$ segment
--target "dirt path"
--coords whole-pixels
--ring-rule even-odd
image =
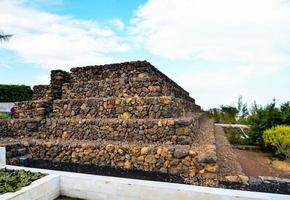
[[[235,149],[234,151],[238,157],[239,161],[240,162],[243,169],[243,170],[247,176],[268,176],[279,177],[290,178],[290,172],[279,170],[274,167],[271,163],[270,159],[268,157],[270,156],[266,153],[262,152],[245,150],[241,150]]]
[[[215,135],[217,151],[217,160],[219,168],[219,176],[222,177],[232,175],[242,175],[244,174],[242,170],[241,166],[235,153],[228,141],[222,128],[223,127],[217,126],[215,124]]]

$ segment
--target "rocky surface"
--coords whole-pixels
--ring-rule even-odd
[[[72,119],[28,119],[19,119],[8,121],[0,121],[0,133],[2,137],[17,137],[19,138],[30,137],[42,139],[66,139],[68,138],[80,140],[95,140],[102,139],[107,140],[124,141],[149,143],[154,142],[158,143],[177,144],[189,145],[194,142],[196,137],[197,137],[199,125],[199,115],[194,117],[184,118],[178,118],[174,119],[170,118],[166,119]]]
[[[215,133],[216,141],[217,153],[218,161],[217,159],[218,164],[220,167],[219,173],[220,177],[223,177],[235,175],[244,175],[242,168],[234,151],[231,146],[231,145],[227,139],[222,127],[215,125]]]
[[[141,97],[125,98],[99,98],[77,99],[72,99],[58,100],[54,101],[53,106],[53,117],[60,118],[68,118],[78,116],[78,118],[90,119],[91,118],[120,118],[125,119],[138,118],[142,119],[147,118],[156,119],[184,117],[189,115],[195,112],[195,104],[181,99],[168,97],[169,96],[162,96],[160,97]]]
[[[0,121],[0,131],[1,143],[8,141],[15,141],[18,146],[14,146],[17,151],[24,146],[30,160],[39,160],[64,163],[106,166],[119,169],[148,171],[187,177],[188,183],[197,177],[211,177],[215,175],[218,168],[216,164],[215,143],[213,130],[203,132],[200,129],[204,116],[195,101],[188,93],[149,63],[136,61],[109,65],[74,68],[69,72],[58,70],[52,71],[50,85],[34,86],[34,101],[17,103],[16,113],[13,120]],[[208,126],[213,126],[212,122],[208,122]]]

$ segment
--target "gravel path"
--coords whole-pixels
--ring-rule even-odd
[[[290,172],[284,171],[277,169],[270,163],[269,154],[263,152],[257,151],[241,150],[235,149],[235,152],[238,157],[239,160],[244,171],[247,176],[268,176],[286,178],[290,178]]]
[[[242,168],[234,151],[228,141],[222,128],[223,127],[217,126],[215,124],[215,134],[217,153],[217,160],[219,168],[219,177],[229,176],[234,175],[244,175]]]

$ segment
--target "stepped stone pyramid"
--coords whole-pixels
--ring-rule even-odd
[[[59,70],[51,71],[51,85],[38,85],[33,88],[33,101],[17,103],[16,112],[13,120],[0,120],[0,145],[7,146],[9,162],[14,164],[23,150],[27,151],[29,159],[70,163],[86,164],[133,170],[151,171],[191,177],[207,174],[215,174],[217,170],[215,147],[215,141],[212,130],[202,130],[205,116],[193,98],[183,89],[149,63],[145,61],[138,61],[98,66],[90,66],[78,68],[72,68],[70,72]]]

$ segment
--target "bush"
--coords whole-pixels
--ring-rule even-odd
[[[228,139],[231,144],[238,145],[246,145],[250,144],[249,140],[247,138],[243,138],[240,133],[236,128],[228,127],[230,128],[225,128],[225,132]]]
[[[247,104],[243,102],[243,100],[241,96],[240,96],[236,105],[223,105],[219,107],[221,108],[213,108],[208,110],[207,112],[209,117],[213,118],[216,124],[217,123],[222,123],[233,124],[240,123],[244,124],[245,122],[245,120],[249,113],[248,111]]]
[[[285,156],[289,161],[290,155],[290,126],[280,125],[267,130],[263,132],[263,136],[264,144],[270,147],[273,147],[277,156]]]
[[[32,91],[30,87],[31,86],[19,85],[0,85],[0,102],[12,102],[23,101],[27,101],[32,99]]]
[[[5,113],[0,113],[0,119],[10,119],[10,115],[9,115]]]
[[[267,107],[262,107],[256,108],[255,113],[248,118],[247,121],[251,128],[249,134],[250,138],[254,144],[264,145],[264,142],[262,136],[264,131],[278,125],[290,125],[290,109],[289,102],[282,105],[281,106],[280,108],[276,106],[276,102],[274,100],[273,102],[266,106]]]
[[[215,123],[220,123],[235,124],[236,122],[236,117],[239,111],[235,107],[231,106],[222,106],[219,108],[214,108],[207,111],[208,115],[214,119]]]

